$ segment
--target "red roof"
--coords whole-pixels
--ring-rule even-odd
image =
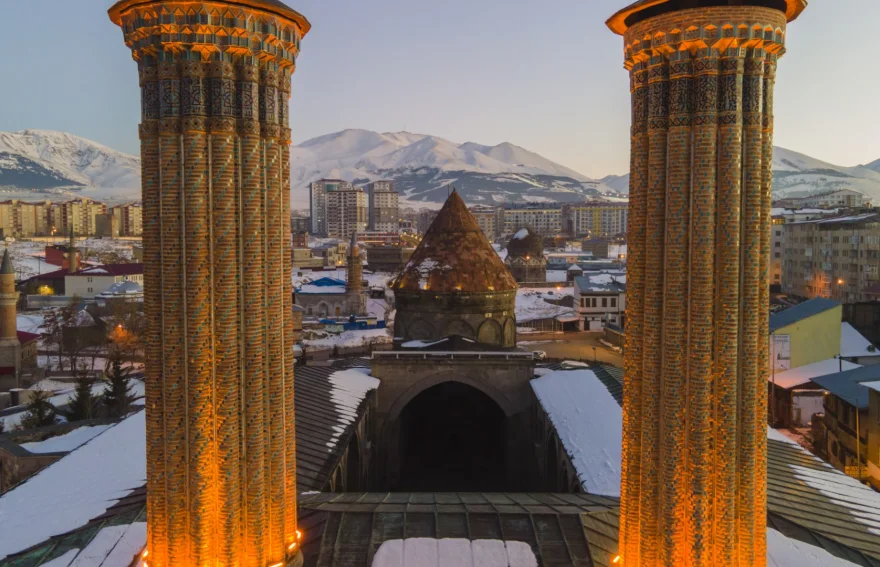
[[[81,270],[73,274],[64,274],[72,276],[85,276],[108,275],[116,276],[139,275],[143,274],[143,263],[125,263],[123,264],[109,264],[92,266]]]
[[[31,342],[36,340],[40,338],[40,335],[38,334],[22,331],[17,331],[18,341],[23,345]]]

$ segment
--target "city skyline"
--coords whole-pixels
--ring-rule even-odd
[[[466,5],[459,0],[428,6],[411,6],[397,0],[341,6],[307,0],[295,6],[314,24],[310,48],[299,63],[291,101],[294,143],[348,128],[363,128],[382,132],[403,130],[439,136],[457,142],[514,143],[591,177],[625,173],[628,168],[628,142],[618,125],[630,119],[625,71],[620,64],[621,47],[604,27],[604,17],[626,4],[619,0],[600,0],[587,5],[566,0],[532,12],[523,0]],[[67,131],[128,153],[137,154],[136,125],[140,120],[134,71],[126,54],[102,49],[109,41],[118,41],[118,31],[98,18],[110,3],[103,0],[84,0],[76,3],[49,0],[39,3],[17,3],[8,7],[10,23],[31,21],[49,7],[57,15],[42,22],[45,31],[39,44],[29,40],[27,26],[11,26],[0,38],[0,44],[7,52],[24,51],[26,57],[6,58],[0,63],[0,74],[15,77],[5,94],[8,103],[0,109],[0,131],[38,128]],[[843,28],[843,11],[825,2],[812,6],[786,40],[792,52],[780,74],[774,144],[835,164],[852,166],[880,159],[880,145],[861,109],[871,106],[870,94],[880,88],[880,76],[862,73],[858,59],[836,57],[842,51],[857,52],[867,46],[871,22],[880,17],[880,6],[868,0],[848,0],[846,13],[859,12],[863,17],[846,20],[846,31],[831,50],[807,38]],[[56,69],[52,75],[37,72],[33,62],[47,60],[65,47],[62,29],[90,29],[76,40],[82,55],[77,64]],[[524,50],[515,50],[516,29],[528,29]],[[369,66],[361,63],[364,44],[369,43]]]

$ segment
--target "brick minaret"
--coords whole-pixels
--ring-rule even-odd
[[[277,0],[120,0],[109,11],[111,20],[119,26],[138,66],[142,96],[141,146],[144,220],[145,307],[147,324],[146,361],[148,563],[152,567],[213,565],[265,567],[292,561],[297,553],[292,301],[289,206],[290,186],[289,84],[302,38],[311,27],[305,18]]]
[[[69,237],[68,252],[68,272],[72,274],[78,272],[79,267],[74,230],[71,225]]]
[[[346,290],[348,294],[355,295],[360,296],[363,292],[362,288],[363,268],[356,231],[352,235],[347,258],[347,273]],[[353,306],[358,304],[352,301]]]
[[[15,274],[11,258],[7,248],[4,252],[0,266],[0,366],[14,369],[14,382],[13,387],[19,387],[18,381],[21,364],[21,344],[18,338],[17,329],[17,313],[16,308],[19,296],[15,288]]]
[[[625,66],[631,73],[632,119],[628,283],[625,370],[623,472],[621,492],[620,553],[624,567],[686,566],[759,567],[766,564],[766,390],[769,292],[767,285],[772,168],[773,93],[777,60],[784,52],[785,26],[805,9],[807,0],[642,0],[612,16],[607,25],[625,39]]]

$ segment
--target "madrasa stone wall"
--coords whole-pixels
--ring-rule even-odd
[[[769,290],[767,284],[772,163],[773,94],[778,56],[783,55],[787,13],[763,6],[730,5],[677,10],[675,1],[647,7],[656,15],[638,21],[639,3],[621,11],[629,17],[609,19],[609,27],[624,35],[626,66],[631,72],[632,109],[628,279],[620,539],[621,560],[624,565],[760,566],[766,564],[766,375]],[[792,7],[798,0],[782,0]]]

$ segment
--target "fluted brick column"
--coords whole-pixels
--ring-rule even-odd
[[[289,84],[302,37],[310,27],[304,17],[276,2],[121,0],[110,11],[111,19],[120,26],[139,68],[142,97],[142,148],[145,267],[146,361],[148,562],[151,567],[218,565],[265,567],[295,560],[299,538],[296,526],[296,482],[289,199]]]
[[[633,114],[630,195],[627,337],[624,371],[624,436],[621,495],[620,565],[635,566],[761,567],[766,561],[766,405],[768,297],[769,212],[772,177],[772,89],[776,57],[783,52],[784,26],[806,6],[804,0],[783,0],[787,10],[750,5],[750,0],[733,0],[710,7],[679,10],[674,2],[637,3],[610,18],[608,26],[625,37],[626,66],[631,72]]]

